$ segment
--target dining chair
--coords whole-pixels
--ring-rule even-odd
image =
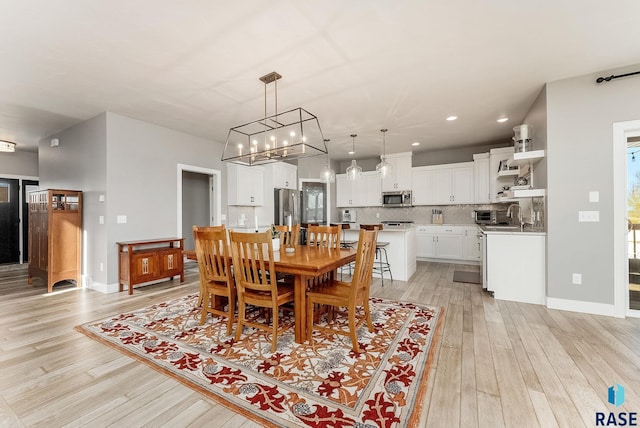
[[[297,247],[299,243],[300,228],[300,224],[295,224],[290,227],[285,225],[276,225],[275,228],[280,234],[281,241],[281,245],[284,245],[286,247]]]
[[[309,225],[307,235],[307,245],[324,246],[330,248],[340,248],[341,242],[341,224],[331,226],[323,225]]]
[[[380,275],[382,286],[384,286],[384,273],[388,272],[391,280],[393,281],[393,278],[387,253],[386,249],[390,244],[389,242],[379,241],[376,244],[376,254],[375,259],[378,265],[376,268],[376,264],[374,261],[374,267],[373,271],[379,273]],[[372,230],[376,227],[379,231],[384,229],[382,224],[360,224],[360,229]],[[383,254],[384,256],[384,262],[383,259]]]
[[[230,231],[230,242],[238,299],[238,324],[235,336],[235,340],[239,342],[244,326],[260,329],[272,333],[272,341],[271,352],[275,352],[277,345],[277,336],[288,328],[291,324],[279,326],[279,308],[283,305],[294,301],[294,289],[292,285],[277,282],[274,264],[274,255],[270,231],[263,233],[243,233]],[[252,305],[260,308],[271,309],[271,327],[269,323],[269,318],[267,315],[265,323],[259,322],[261,314],[247,319],[247,305]]]
[[[357,329],[362,323],[366,322],[370,333],[374,331],[369,308],[369,295],[378,229],[370,230],[361,229],[359,233],[356,261],[353,275],[350,283],[333,279],[329,284],[314,287],[306,293],[307,329],[307,334],[311,343],[313,330],[319,330],[337,334],[350,336],[353,350],[359,354],[360,350],[357,338]],[[335,325],[333,318],[338,311],[329,311],[326,326],[317,324],[314,320],[314,309],[318,305],[326,305],[336,308],[347,307],[348,331]],[[357,313],[357,307],[363,307],[362,316]]]
[[[229,263],[229,251],[227,233],[225,226],[215,226],[205,227],[193,226],[193,231],[195,243],[195,250],[200,276],[200,298],[202,306],[200,321],[200,325],[204,325],[208,313],[227,317],[227,335],[230,335],[235,316],[236,289]],[[227,298],[227,310],[223,310],[225,306],[220,297]]]

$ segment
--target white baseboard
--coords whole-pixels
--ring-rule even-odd
[[[466,260],[450,259],[430,258],[420,257],[416,257],[416,261],[423,261],[441,263],[457,264],[472,265],[480,265],[480,262],[476,260]]]
[[[571,300],[547,297],[547,306],[549,309],[553,309],[584,313],[608,316],[615,316],[615,306],[612,304],[606,304],[582,301]]]
[[[97,282],[92,282],[91,285],[86,285],[85,288],[90,289],[101,292],[105,294],[107,294],[119,292],[119,286],[117,283],[111,284],[105,284]]]

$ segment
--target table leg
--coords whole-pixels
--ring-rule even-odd
[[[295,275],[294,290],[295,329],[295,342],[300,344],[305,343],[307,339],[306,324],[306,291],[307,277],[300,275]]]

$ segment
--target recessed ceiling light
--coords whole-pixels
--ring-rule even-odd
[[[413,141],[412,146],[418,146],[421,144],[418,142],[414,142]]]
[[[458,117],[454,115],[450,116],[445,119],[448,121],[453,121],[457,119]]]
[[[507,120],[508,122],[508,117],[505,117],[497,119],[497,122],[502,123],[506,122]]]

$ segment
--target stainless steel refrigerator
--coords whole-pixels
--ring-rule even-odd
[[[296,190],[282,189],[274,189],[274,224],[279,225],[299,224],[301,221],[300,207],[301,197],[301,192]]]

